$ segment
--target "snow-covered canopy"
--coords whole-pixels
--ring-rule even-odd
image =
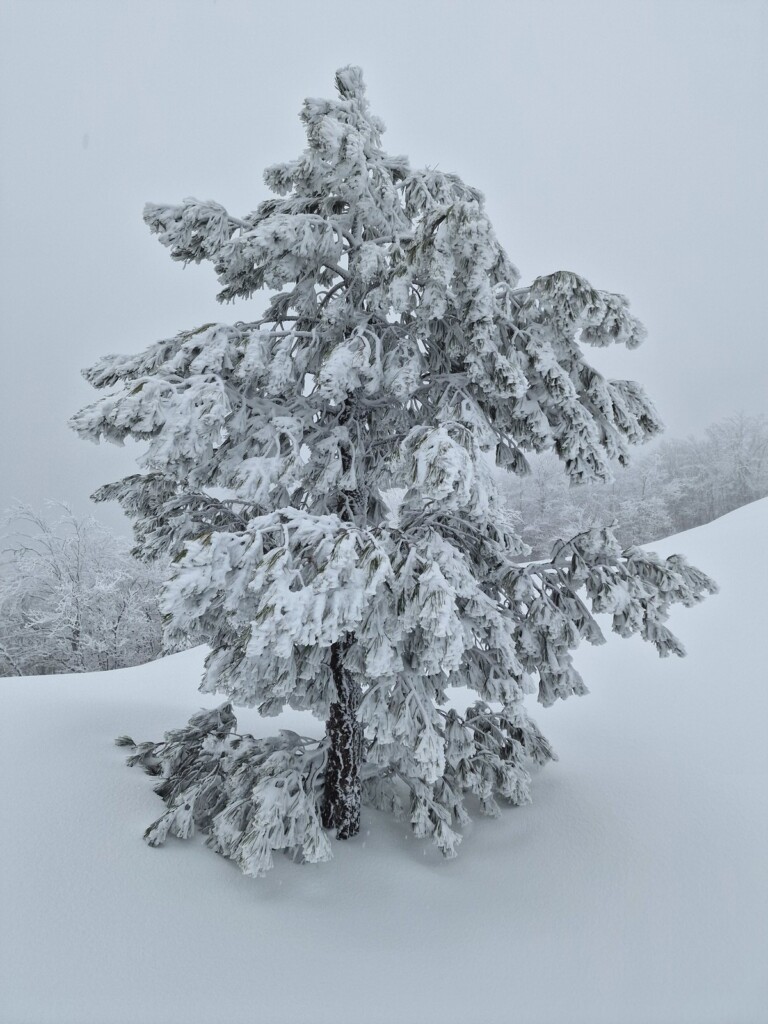
[[[344,643],[344,670],[357,680],[368,762],[382,769],[371,782],[371,798],[390,804],[394,773],[413,787],[414,825],[452,851],[456,841],[446,821],[462,818],[461,791],[470,787],[492,811],[494,790],[517,802],[528,797],[524,759],[545,750],[521,708],[523,694],[536,689],[543,704],[586,690],[569,654],[582,638],[598,644],[603,636],[578,592],[584,588],[594,610],[609,611],[620,635],[639,633],[665,654],[682,648],[663,623],[672,601],[696,602],[713,584],[681,559],[662,560],[638,551],[622,552],[608,531],[592,531],[558,547],[549,564],[521,565],[526,550],[499,498],[484,455],[516,474],[527,471],[525,452],[553,449],[573,482],[605,477],[610,463],[661,429],[653,407],[637,383],[604,379],[585,359],[581,345],[640,344],[644,331],[621,296],[600,291],[574,273],[560,271],[521,287],[518,273],[494,235],[481,194],[450,173],[411,169],[405,157],[389,157],[381,147],[382,124],[370,111],[359,68],[337,72],[337,100],[307,100],[302,110],[308,145],[297,160],[269,168],[264,177],[277,196],[240,219],[212,201],[146,206],[145,221],[176,260],[213,263],[224,301],[273,289],[265,313],[252,323],[209,324],[156,343],[137,356],[107,356],[85,373],[95,387],[117,389],[73,418],[83,437],[122,443],[126,436],[146,441],[141,473],[101,489],[100,498],[118,498],[135,521],[138,546],[146,555],[169,549],[177,564],[164,601],[171,633],[196,635],[212,644],[202,687],[274,715],[286,705],[325,716],[335,698],[331,649]],[[450,685],[469,686],[484,703],[461,721],[448,721],[440,708]],[[395,518],[385,497],[395,490],[401,495]]]

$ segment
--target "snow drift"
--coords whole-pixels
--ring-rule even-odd
[[[765,954],[768,944],[768,823],[765,668],[762,647],[768,555],[764,541],[768,502],[762,501],[654,547],[662,554],[681,551],[720,583],[721,595],[692,610],[675,610],[670,625],[688,646],[689,658],[662,660],[638,639],[577,652],[576,660],[593,694],[537,713],[561,758],[534,779],[533,806],[505,810],[499,821],[475,820],[455,861],[444,861],[431,845],[413,838],[408,825],[366,808],[360,837],[335,845],[332,863],[298,867],[281,857],[269,877],[256,882],[193,839],[152,850],[141,841],[142,831],[163,809],[145,774],[125,767],[113,737],[156,738],[218,700],[196,693],[203,655],[199,649],[138,668],[88,675],[1,679],[4,818],[0,880],[0,1020],[6,1024],[120,1024],[139,1019],[175,1022],[240,1019],[274,1022],[440,1022],[492,1020],[547,1024],[757,1023],[768,1005]],[[276,723],[239,710],[241,727],[258,735],[271,734]],[[307,715],[290,712],[276,724],[304,732],[322,727]]]

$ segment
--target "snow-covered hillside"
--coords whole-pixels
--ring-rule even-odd
[[[506,810],[499,821],[475,820],[453,862],[411,836],[408,826],[367,808],[360,838],[335,847],[331,864],[298,867],[281,857],[267,878],[255,881],[193,839],[151,850],[140,837],[163,806],[143,772],[125,767],[114,736],[155,739],[214,701],[195,692],[203,654],[194,650],[147,666],[101,674],[0,680],[4,825],[0,842],[0,1018],[3,1024],[242,1021],[371,1024],[496,1021],[526,1024],[749,1024],[766,1020],[768,936],[768,681],[763,650],[766,610],[768,502],[763,501],[654,547],[664,554],[679,550],[721,583],[721,594],[692,610],[677,611],[671,623],[690,651],[687,660],[661,660],[639,641],[610,640],[606,647],[578,651],[577,661],[593,693],[535,714],[561,758],[536,776],[533,806]],[[242,729],[270,734],[277,724],[239,711]],[[306,732],[320,724],[291,713],[278,723]]]

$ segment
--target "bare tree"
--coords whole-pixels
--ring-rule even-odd
[[[23,675],[94,671],[129,666],[157,658],[162,651],[162,626],[158,603],[161,567],[142,563],[131,557],[125,542],[91,518],[78,518],[66,504],[50,506],[59,513],[54,520],[20,504],[2,514],[5,537],[0,579],[0,675]]]

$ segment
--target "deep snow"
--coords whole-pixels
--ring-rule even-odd
[[[671,624],[688,648],[689,658],[661,660],[639,640],[610,639],[606,647],[580,649],[576,661],[593,693],[533,714],[561,756],[534,779],[534,805],[506,810],[499,821],[475,820],[453,862],[410,835],[407,825],[367,809],[359,839],[335,846],[331,864],[298,867],[280,856],[268,877],[255,881],[193,839],[151,850],[140,837],[164,806],[141,770],[127,768],[111,740],[120,733],[153,740],[217,700],[196,693],[203,651],[192,651],[141,667],[93,675],[0,680],[4,822],[0,842],[0,1018],[4,1024],[242,1021],[352,1024],[507,1021],[527,1024],[758,1024],[768,1014],[768,755],[765,657],[768,500],[651,547],[664,554],[679,550],[719,581],[722,593],[694,609],[676,611]],[[280,724],[306,731],[319,725],[296,713],[263,722],[252,712],[239,712],[240,728],[267,735]]]

